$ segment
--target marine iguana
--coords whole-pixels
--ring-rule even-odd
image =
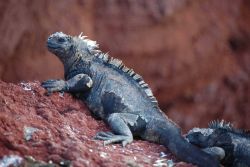
[[[250,167],[250,133],[247,131],[236,129],[229,123],[227,123],[223,121],[213,121],[209,124],[208,128],[195,128],[189,131],[186,137],[189,141],[191,143],[205,149],[206,152],[216,156],[219,156],[223,165],[230,167]],[[210,151],[212,148],[218,149],[219,148],[223,150],[218,155],[218,152]]]
[[[96,134],[95,139],[104,140],[104,144],[116,143],[120,143],[124,146],[133,141],[133,137],[137,136],[146,140],[159,143],[165,146],[181,160],[201,166],[205,167],[218,166],[219,162],[213,157],[187,142],[181,135],[180,128],[163,113],[158,106],[157,101],[148,85],[144,81],[141,76],[136,73],[131,69],[125,66],[122,61],[111,57],[107,54],[102,53],[98,48],[98,44],[94,41],[88,39],[84,36],[80,35],[74,37],[61,32],[57,32],[48,37],[47,44],[48,50],[54,54],[62,61],[64,68],[65,80],[49,80],[42,83],[42,85],[49,93],[59,91],[69,92],[75,94],[84,101],[94,116],[105,121],[110,127],[113,132],[100,132]]]

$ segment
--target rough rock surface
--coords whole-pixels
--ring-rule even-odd
[[[50,96],[44,96],[45,90],[41,87],[39,82],[30,82],[26,83],[22,82],[18,84],[10,84],[0,81],[0,165],[2,157],[7,155],[32,156],[36,159],[47,162],[51,160],[56,163],[66,160],[72,161],[74,167],[87,166],[89,167],[94,166],[131,166],[135,167],[144,166],[151,166],[154,164],[160,166],[161,162],[167,164],[167,160],[173,159],[178,167],[185,166],[193,166],[182,162],[179,162],[171,155],[167,149],[162,146],[144,141],[136,140],[125,148],[119,145],[112,145],[104,146],[102,141],[93,140],[93,136],[99,131],[107,131],[108,127],[101,121],[95,120],[82,102],[74,98],[69,94],[64,94],[56,93]],[[167,153],[166,157],[160,157],[161,152]]]
[[[62,77],[62,66],[54,56],[49,55],[45,46],[45,42],[48,35],[56,31],[63,31],[70,34],[76,35],[82,32],[92,39],[97,40],[104,51],[108,51],[112,56],[120,58],[130,67],[134,68],[149,83],[163,110],[168,111],[168,115],[184,128],[189,129],[195,126],[205,126],[211,119],[225,119],[233,123],[240,128],[250,128],[249,114],[250,104],[250,78],[250,0],[244,0],[159,0],[155,1],[139,0],[74,0],[70,1],[64,0],[60,2],[46,0],[40,1],[18,0],[0,1],[0,78],[6,81],[16,82],[22,80],[44,80],[49,78]]]

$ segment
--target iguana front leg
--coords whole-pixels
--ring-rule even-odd
[[[79,74],[66,81],[62,80],[48,80],[43,82],[42,85],[46,90],[47,88],[48,93],[56,92],[61,91],[74,93],[75,92],[80,92],[88,90],[92,87],[93,83],[92,79],[87,75],[85,74]]]
[[[125,147],[125,146],[133,141],[133,136],[131,131],[126,121],[126,114],[120,113],[112,113],[114,114],[110,114],[107,119],[107,122],[111,128],[113,133],[109,132],[100,132],[96,134],[95,139],[104,140],[104,145],[110,144],[113,143],[122,143],[122,146]],[[131,114],[128,114],[129,117],[131,117]],[[135,116],[136,118],[136,115]]]

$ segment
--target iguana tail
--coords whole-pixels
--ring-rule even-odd
[[[197,147],[191,144],[186,140],[181,135],[179,127],[176,126],[173,122],[169,121],[159,121],[156,123],[150,125],[153,127],[149,127],[150,131],[147,132],[152,133],[149,135],[158,136],[158,142],[168,148],[172,153],[176,155],[177,158],[183,161],[197,165],[200,167],[219,167],[219,162],[215,158],[201,150]]]

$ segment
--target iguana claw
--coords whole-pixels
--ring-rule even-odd
[[[122,143],[123,148],[124,147],[128,144],[132,142],[134,140],[131,137],[127,136],[120,135],[116,135],[110,132],[98,132],[94,138],[95,139],[100,140],[104,140],[104,145],[106,145],[114,143]]]
[[[61,91],[65,91],[67,86],[65,81],[63,80],[48,80],[43,82],[42,83],[42,87],[44,87],[48,92],[48,93]]]

